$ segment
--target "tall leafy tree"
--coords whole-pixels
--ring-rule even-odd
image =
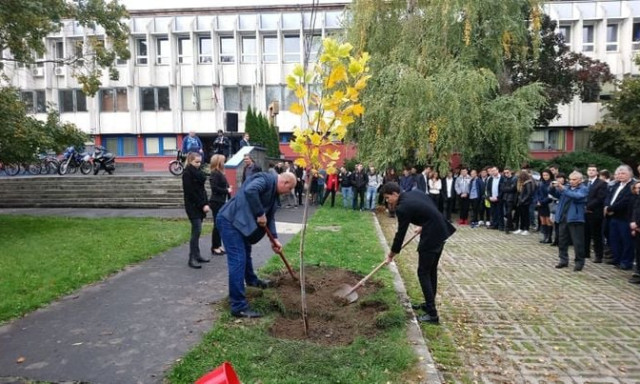
[[[591,127],[592,134],[591,139],[593,149],[597,152],[613,156],[622,160],[626,163],[634,165],[638,164],[640,155],[640,79],[633,77],[625,77],[619,84],[617,90],[612,94],[612,98],[606,103],[607,111],[602,121]],[[636,59],[636,64],[640,65],[640,60]]]
[[[357,50],[369,52],[372,77],[362,99],[367,111],[352,133],[359,146],[360,156],[378,164],[431,163],[442,169],[447,168],[451,153],[460,152],[466,160],[482,152],[491,153],[494,163],[516,165],[528,157],[527,143],[539,110],[546,102],[543,85],[535,82],[513,89],[500,86],[510,79],[504,60],[518,50],[525,51],[530,41],[538,48],[541,17],[537,1],[531,1],[530,14],[523,15],[522,0],[506,0],[487,2],[471,0],[419,0],[384,2],[357,0],[352,5],[353,18],[347,37]],[[526,17],[532,20],[531,34],[526,23]],[[536,55],[537,48],[528,54]]]
[[[71,55],[56,60],[72,67],[72,72],[82,86],[85,94],[92,96],[98,91],[103,68],[108,70],[111,78],[117,78],[118,74],[115,68],[116,58],[128,59],[130,55],[128,48],[128,38],[129,32],[126,22],[128,14],[125,8],[116,1],[105,0],[4,0],[0,6],[0,52],[9,51],[9,55],[0,55],[0,75],[4,76],[4,64],[8,62],[20,62],[28,65],[45,52],[45,39],[50,33],[59,31],[63,24],[63,20],[75,20],[80,26],[90,29],[101,27],[104,31],[104,38],[90,37],[82,50],[82,57]],[[29,161],[37,150],[58,149],[63,146],[83,143],[85,135],[72,125],[60,123],[56,113],[51,111],[47,123],[42,123],[26,115],[24,105],[19,101],[17,90],[2,86],[0,90],[0,118],[3,122],[4,126],[0,134],[0,158],[4,161]]]

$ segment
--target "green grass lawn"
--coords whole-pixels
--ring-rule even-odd
[[[242,383],[408,383],[418,381],[414,368],[418,359],[408,342],[406,335],[406,318],[393,287],[391,274],[386,268],[374,276],[374,280],[382,281],[384,286],[375,297],[388,305],[382,332],[377,338],[357,338],[355,342],[346,346],[320,346],[311,342],[277,339],[269,335],[268,329],[275,316],[269,304],[261,298],[252,299],[252,306],[268,316],[255,321],[234,321],[226,309],[202,342],[184,357],[167,375],[171,383],[192,383],[199,377],[226,361],[230,360]],[[384,253],[377,237],[371,213],[345,210],[338,206],[334,208],[324,207],[319,209],[309,222],[305,244],[305,265],[331,266],[353,270],[366,274],[384,259]],[[298,265],[299,234],[285,246],[284,253],[296,270]],[[283,270],[283,264],[276,255],[261,271],[262,275]]]
[[[0,215],[0,297],[0,323],[15,317],[23,315],[87,284],[101,280],[128,265],[150,258],[154,255],[189,241],[190,225],[187,220],[174,220],[127,218],[98,218],[97,219]]]

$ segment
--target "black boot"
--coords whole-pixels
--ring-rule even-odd
[[[197,256],[196,254],[195,260],[199,263],[206,263],[210,262],[210,259],[204,258],[199,254]]]
[[[548,233],[547,226],[540,226],[540,231],[542,234],[543,235],[541,241],[540,239],[539,243],[546,243],[546,242],[548,238]]]
[[[189,267],[196,269],[199,269],[203,267],[198,263],[198,262],[195,255],[189,255],[189,259],[188,263]]]
[[[545,244],[549,244],[552,243],[552,236],[553,226],[544,226],[546,229],[544,241]]]

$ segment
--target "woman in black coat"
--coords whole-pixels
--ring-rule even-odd
[[[201,257],[199,245],[199,240],[202,228],[202,222],[210,208],[208,204],[205,187],[206,177],[200,169],[202,161],[202,156],[196,152],[190,152],[187,157],[187,164],[182,176],[185,209],[188,217],[191,223],[191,231],[190,248],[188,265],[192,268],[201,268],[200,262],[208,262],[209,260]]]
[[[213,217],[213,223],[211,253],[218,256],[226,254],[222,248],[222,244],[220,235],[217,226],[215,225],[216,221],[217,213],[227,200],[227,198],[231,192],[231,189],[224,174],[224,170],[225,156],[218,154],[212,156],[210,167],[211,171],[210,176],[210,183],[211,191],[210,206]]]

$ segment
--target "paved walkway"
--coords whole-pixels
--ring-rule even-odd
[[[483,228],[471,229],[465,226],[448,242],[440,266],[441,290],[444,324],[468,342],[458,347],[478,383],[640,383],[640,286],[626,282],[632,272],[618,270],[607,264],[595,264],[588,260],[583,272],[573,272],[573,260],[569,268],[558,270],[554,268],[558,261],[556,247],[539,244],[537,234],[525,236],[504,233]]]
[[[43,309],[0,327],[0,383],[15,382],[11,377],[21,377],[52,382],[78,381],[96,383],[162,383],[163,372],[201,340],[202,335],[209,330],[216,314],[210,305],[227,297],[227,281],[226,258],[217,257],[198,271],[187,267],[188,242],[124,271],[104,281],[84,288]],[[184,210],[151,210],[19,209],[1,209],[0,214],[13,213],[40,215],[52,214],[74,216],[185,217]],[[300,228],[302,209],[282,209],[276,214],[279,237],[283,244],[289,241]],[[260,266],[273,254],[266,236],[254,249],[253,256],[256,267]],[[210,249],[210,236],[201,238],[201,250]],[[22,357],[24,361],[18,365],[17,360]]]

